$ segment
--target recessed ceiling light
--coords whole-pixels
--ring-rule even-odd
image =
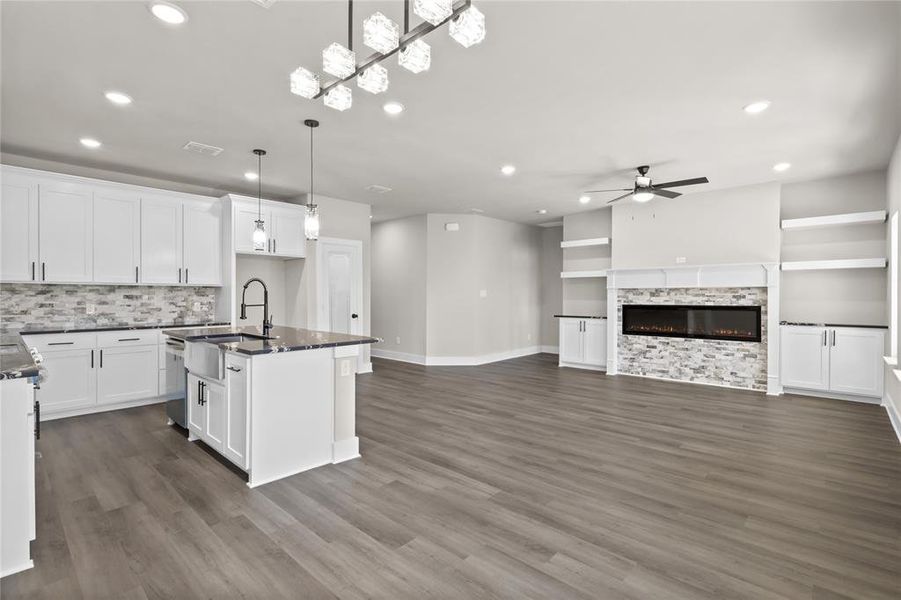
[[[767,100],[760,100],[751,103],[743,107],[744,111],[749,114],[758,114],[766,110],[771,106],[771,102]]]
[[[537,212],[537,214],[543,215],[547,213],[547,210],[545,209],[539,209],[535,212]]]
[[[106,99],[110,101],[111,103],[122,106],[132,104],[132,98],[126,94],[122,92],[114,91],[106,91],[105,94]]]
[[[369,215],[369,216],[370,221],[373,217],[373,215]]]
[[[101,147],[101,142],[93,138],[84,137],[79,140],[82,145],[88,148],[95,149]]]
[[[470,210],[472,213],[481,214],[485,212],[483,209],[475,208],[471,208]]]
[[[187,13],[179,7],[171,3],[158,0],[154,0],[150,6],[150,10],[155,17],[164,22],[171,25],[179,25],[187,21]]]
[[[513,175],[516,171],[516,167],[513,165],[508,164],[501,167],[501,173],[506,176],[509,176]]]
[[[245,180],[246,179],[250,181],[256,181],[259,177],[257,173],[249,171],[244,173]]]
[[[582,195],[581,197],[580,195],[579,202],[582,204],[586,204],[590,202],[591,200],[590,196],[586,195]]]
[[[383,109],[386,113],[393,115],[400,114],[404,109],[404,105],[399,102],[391,101],[384,104]]]
[[[773,170],[777,172],[782,172],[786,171],[791,168],[791,163],[785,162],[782,162],[778,163],[773,166]]]

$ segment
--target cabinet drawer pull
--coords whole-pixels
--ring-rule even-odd
[[[92,348],[91,353],[91,369],[95,368],[94,367],[94,351]]]
[[[32,261],[31,264],[31,271],[32,281],[36,280],[35,279],[35,275],[36,271],[35,272],[36,265],[35,261]]]
[[[230,365],[226,367],[228,371],[229,370],[235,372],[241,372],[242,369]]]
[[[54,342],[48,343],[48,346],[72,345],[75,343],[71,341],[67,342]]]
[[[140,341],[140,339],[139,337],[136,337],[132,338],[119,338],[118,340],[119,342],[134,341]]]

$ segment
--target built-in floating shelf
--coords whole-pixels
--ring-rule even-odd
[[[893,373],[898,380],[901,381],[901,370],[897,369],[895,369],[894,368]]]
[[[810,261],[794,261],[781,263],[782,271],[826,270],[841,269],[885,268],[887,265],[887,258],[867,258],[863,259],[816,260]]]
[[[567,279],[572,278],[601,278],[606,277],[606,270],[587,270],[585,271],[567,271],[561,272],[561,278]]]
[[[861,212],[831,215],[813,217],[782,220],[782,230],[797,229],[811,229],[850,225],[872,224],[885,222],[887,215],[886,210]]]
[[[602,238],[593,238],[574,240],[566,241],[562,241],[560,245],[563,248],[587,247],[594,246],[602,246],[610,244],[610,238],[606,237]]]

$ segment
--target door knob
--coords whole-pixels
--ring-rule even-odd
[[[356,313],[352,313],[351,317],[352,319],[356,319],[358,318],[358,314]]]

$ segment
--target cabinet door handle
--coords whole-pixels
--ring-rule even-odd
[[[42,276],[41,280],[43,281],[46,280],[45,271],[45,262],[42,262]]]
[[[198,380],[197,391],[197,404],[200,405],[201,403],[201,381]]]
[[[823,333],[823,338],[822,345],[825,346],[827,345],[827,337],[828,333],[827,330],[824,330]]]
[[[178,283],[181,283],[182,281],[182,269],[180,268],[178,268]]]
[[[135,283],[138,283],[139,281],[139,268],[137,265],[135,268]]]
[[[189,281],[189,269],[187,268],[185,268],[185,283],[187,284]]]
[[[103,349],[100,349],[99,354],[99,364],[100,368],[103,368]]]
[[[91,353],[91,369],[95,368],[94,367],[94,351],[92,348]]]
[[[277,239],[273,239],[272,241],[273,249],[273,253],[277,253]]]
[[[36,265],[35,261],[31,261],[31,269],[32,281],[36,280],[35,279],[36,269]]]
[[[836,331],[834,330],[832,330],[832,340],[831,345],[834,347],[836,344]]]
[[[241,372],[242,369],[230,365],[226,367],[226,369],[237,373],[237,372]]]

